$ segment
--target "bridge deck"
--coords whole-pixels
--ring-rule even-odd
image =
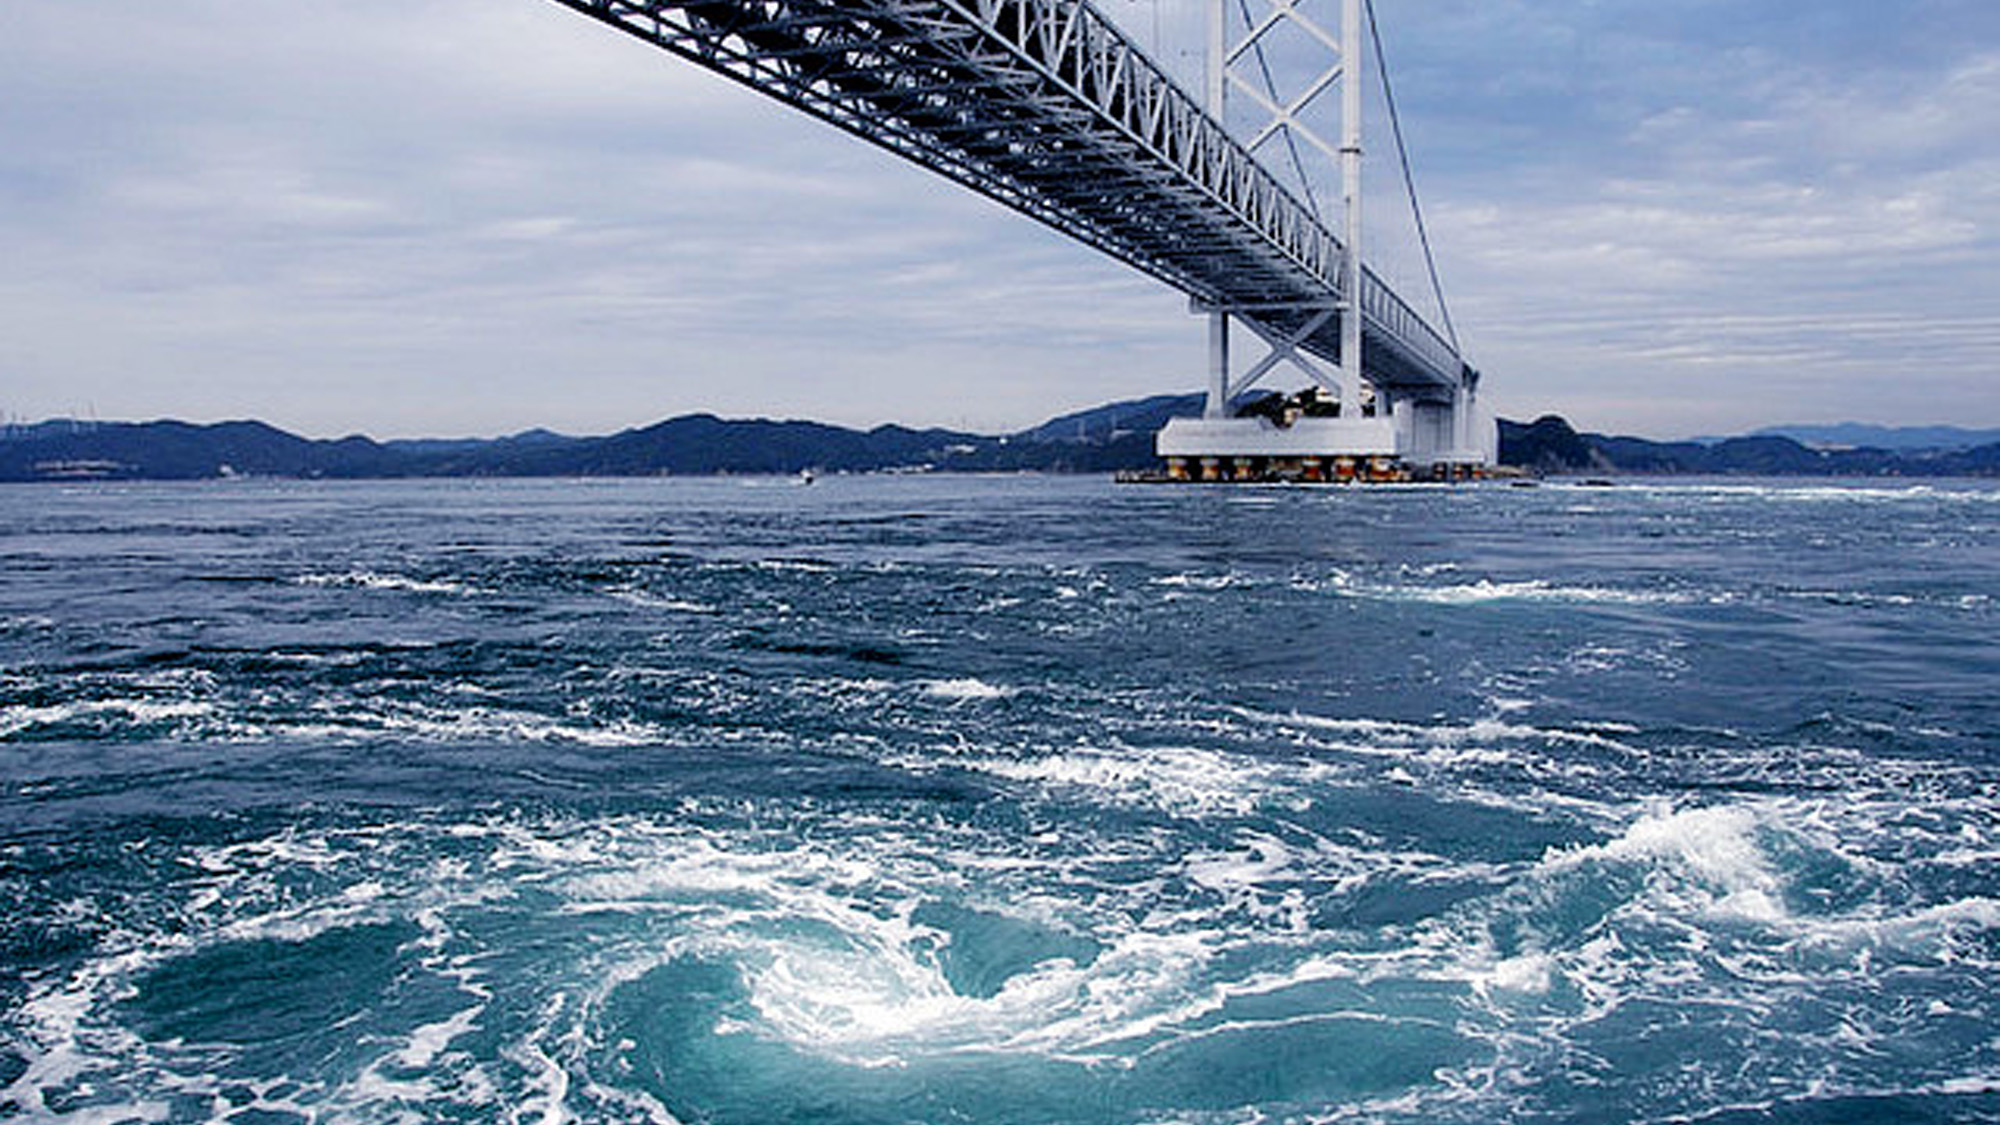
[[[569,7],[754,88],[971,188],[1214,305],[1244,310],[1272,328],[1291,333],[1337,299],[1340,243],[1315,216],[1102,14],[1082,0],[556,0]],[[1448,393],[1468,371],[1452,346],[1372,272],[1363,271],[1364,358],[1369,379],[1407,394]],[[1337,363],[1340,332],[1336,316],[1308,338],[1302,349]]]

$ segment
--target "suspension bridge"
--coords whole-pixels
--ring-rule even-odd
[[[1322,480],[1392,463],[1450,475],[1492,462],[1494,424],[1478,403],[1479,372],[1462,356],[1441,301],[1436,325],[1366,265],[1361,252],[1361,123],[1367,0],[1341,0],[1338,27],[1307,11],[1312,0],[1267,0],[1264,18],[1254,19],[1248,4],[1209,0],[1204,97],[1197,99],[1090,0],[555,0],[565,6],[727,77],[972,189],[1180,290],[1209,322],[1207,406],[1201,419],[1176,419],[1158,436],[1159,451],[1175,473],[1212,479],[1281,473]],[[1333,405],[1304,417],[1233,417],[1230,407],[1244,391],[1282,365],[1305,373]],[[1300,141],[1329,158],[1341,171],[1341,213],[1323,216],[1308,187],[1272,169],[1277,138],[1297,162]],[[1316,76],[1293,96],[1279,96],[1264,47],[1280,26],[1296,29],[1325,56]],[[1232,322],[1267,346],[1263,358],[1239,371],[1229,347]],[[1262,125],[1244,137],[1224,123],[1232,95],[1265,114]],[[1339,91],[1341,133],[1336,142],[1307,119]]]

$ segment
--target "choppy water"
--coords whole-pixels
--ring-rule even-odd
[[[1454,490],[1122,489],[1094,479],[891,479],[209,485],[0,489],[0,1120],[1242,1123],[1246,1121],[2000,1120],[2000,490],[1990,487],[1698,485]]]

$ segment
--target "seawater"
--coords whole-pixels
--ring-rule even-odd
[[[1701,483],[1400,489],[1142,488],[1064,477],[823,479],[102,485],[0,488],[0,1120],[1003,1123],[2000,1120],[2000,490],[1990,485]]]

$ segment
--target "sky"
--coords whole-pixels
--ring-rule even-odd
[[[894,157],[545,0],[360,0],[276,7],[251,0],[70,0],[0,6],[0,415],[263,420],[313,437],[498,435],[533,427],[599,434],[691,412],[1008,431],[1075,408],[1203,386],[1204,325],[1173,290]],[[1817,420],[2000,427],[2000,4],[1983,0],[1374,0],[1450,313],[1492,405],[1508,418],[1559,412],[1584,429],[1671,438]],[[1199,77],[1191,0],[1098,0],[1172,69]],[[1370,122],[1369,214],[1396,214],[1387,146]]]

